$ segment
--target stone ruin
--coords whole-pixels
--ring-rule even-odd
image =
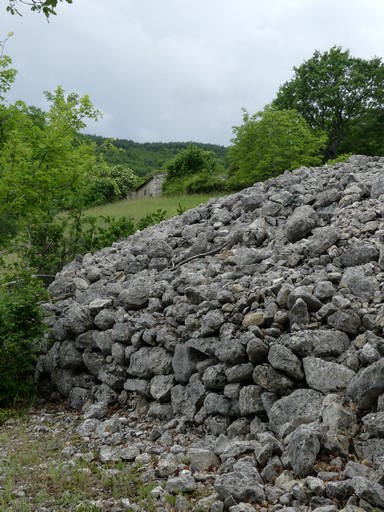
[[[145,409],[147,417],[168,421],[175,418],[205,433],[217,460],[223,463],[214,485],[220,505],[206,510],[254,510],[266,501],[276,504],[264,510],[384,510],[384,158],[355,156],[344,163],[316,168],[301,168],[229,196],[213,200],[172,219],[138,233],[96,253],[77,258],[60,272],[49,288],[54,300],[44,305],[50,330],[45,353],[39,359],[36,371],[41,390],[52,400],[65,396],[69,407],[81,411],[86,418],[103,417],[114,403],[123,408],[138,402]],[[281,495],[290,494],[290,500],[281,501]],[[273,487],[275,502],[269,499]],[[336,472],[338,479],[326,478]]]

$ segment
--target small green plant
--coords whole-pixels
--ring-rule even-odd
[[[137,224],[137,229],[142,230],[148,227],[159,223],[163,220],[164,220],[167,213],[166,210],[159,209],[154,212],[150,213],[149,213],[140,219]]]
[[[0,405],[9,405],[21,399],[30,399],[34,393],[35,387],[33,376],[33,371],[39,347],[39,341],[46,327],[43,321],[43,312],[38,303],[47,294],[41,282],[25,271],[13,271],[2,275],[0,283]]]
[[[89,503],[85,503],[78,505],[76,508],[76,512],[100,512],[101,509],[100,508],[98,505]]]
[[[187,211],[187,207],[179,202],[177,206],[177,215],[181,215]]]
[[[0,408],[0,426],[4,424],[8,419],[12,417],[13,413],[13,411],[9,409],[6,409]]]
[[[333,165],[338,163],[342,163],[347,161],[353,154],[351,153],[343,153],[334,158],[327,161],[326,164]]]
[[[82,253],[87,252],[91,252],[109,246],[118,239],[127,237],[135,232],[135,226],[132,220],[123,216],[118,217],[106,216],[101,216],[98,218],[89,216],[84,219],[82,233],[79,243],[78,252]]]

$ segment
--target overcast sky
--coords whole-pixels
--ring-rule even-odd
[[[353,56],[365,58],[384,57],[384,0],[74,0],[72,5],[59,5],[57,14],[48,24],[43,15],[29,12],[27,6],[21,6],[22,18],[4,13],[8,0],[0,0],[0,30],[1,40],[10,30],[16,33],[7,43],[6,50],[19,72],[9,100],[22,99],[29,104],[45,108],[43,91],[52,90],[59,84],[67,91],[88,94],[96,107],[102,111],[103,119],[96,124],[89,124],[86,131],[109,137],[131,139],[138,142],[165,141],[196,141],[228,145],[232,136],[232,126],[241,124],[241,108],[245,107],[251,114],[259,111],[274,98],[280,85],[293,76],[293,68],[312,56],[315,50],[325,51],[335,44],[349,50]]]

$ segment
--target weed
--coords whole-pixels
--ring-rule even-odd
[[[177,206],[177,214],[180,215],[186,212],[187,211],[187,207],[185,205],[181,204],[180,200]]]

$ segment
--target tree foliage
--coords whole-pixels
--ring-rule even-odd
[[[86,209],[96,203],[103,203],[124,197],[136,186],[137,178],[129,168],[123,165],[107,166],[102,155],[97,153],[95,145],[79,134],[88,119],[96,119],[100,116],[87,95],[81,97],[75,93],[67,94],[60,85],[55,91],[45,93],[48,104],[47,111],[27,106],[22,100],[10,105],[0,102],[0,237],[2,253],[12,253],[27,268],[40,274],[54,274],[78,254],[96,250],[109,245],[118,238],[127,237],[139,229],[130,219],[123,217],[116,219],[109,217],[94,219],[85,215]],[[0,71],[0,92],[5,94],[11,85],[15,73],[8,73],[11,68],[11,58],[3,58],[3,67]],[[156,219],[142,219],[142,224],[149,225]]]
[[[166,166],[167,173],[163,187],[163,191],[168,194],[209,192],[216,189],[220,190],[222,183],[220,176],[222,169],[214,153],[200,148],[190,143],[187,148],[179,152]]]
[[[116,165],[111,167],[104,165],[100,171],[100,175],[95,180],[91,187],[90,185],[88,196],[88,202],[93,205],[103,204],[126,198],[136,187],[140,181],[131,169],[122,165]]]
[[[383,138],[383,126],[380,122],[384,105],[384,66],[382,60],[376,57],[369,60],[352,57],[348,49],[343,51],[341,47],[334,46],[330,50],[323,53],[315,51],[312,57],[299,66],[294,68],[294,77],[281,86],[273,103],[274,107],[280,109],[295,109],[301,114],[313,130],[322,130],[327,133],[328,141],[325,151],[325,159],[333,158],[340,152],[347,152],[353,149],[347,140],[351,137],[350,143],[356,141],[356,132],[363,133],[368,126],[376,125],[379,129],[379,138]],[[376,133],[375,140],[379,139]]]
[[[170,161],[174,159],[179,152],[186,149],[190,143],[184,142],[151,142],[141,143],[130,140],[114,138],[110,139],[95,135],[82,134],[81,137],[96,144],[98,154],[101,155],[105,162],[110,166],[120,165],[131,168],[138,177],[147,177],[157,173],[167,165]],[[193,145],[203,150],[213,152],[220,164],[225,165],[226,159],[227,148],[219,145],[193,142]]]
[[[1,275],[0,284],[0,406],[12,404],[16,400],[30,398],[34,393],[33,371],[40,339],[45,329],[45,325],[43,321],[43,313],[38,303],[46,294],[41,282],[26,272],[18,272]]]
[[[302,165],[318,165],[321,161],[321,150],[325,143],[326,136],[322,133],[313,133],[304,119],[299,113],[293,110],[276,110],[267,106],[263,111],[251,116],[244,108],[243,113],[243,124],[232,129],[235,136],[232,140],[232,145],[229,149],[229,160],[234,170],[229,182],[229,187],[233,189],[241,188],[278,175],[287,170],[291,170]]]
[[[65,2],[69,4],[73,4],[73,0],[8,0],[8,5],[6,10],[12,14],[16,14],[21,15],[19,8],[19,4],[23,4],[29,6],[31,9],[31,11],[42,13],[48,18],[52,15],[56,15],[56,11],[57,5],[61,2]]]
[[[8,107],[3,106],[1,123],[3,127],[0,157],[0,217],[14,219],[19,235],[13,240],[13,249],[34,267],[41,271],[56,271],[73,252],[69,247],[78,236],[77,229],[89,187],[97,170],[94,148],[88,144],[79,142],[76,137],[77,131],[84,127],[86,118],[97,119],[99,114],[90,101],[88,96],[81,97],[73,93],[66,95],[60,86],[54,93],[45,93],[51,108],[36,120],[36,112],[32,112],[21,100]]]

